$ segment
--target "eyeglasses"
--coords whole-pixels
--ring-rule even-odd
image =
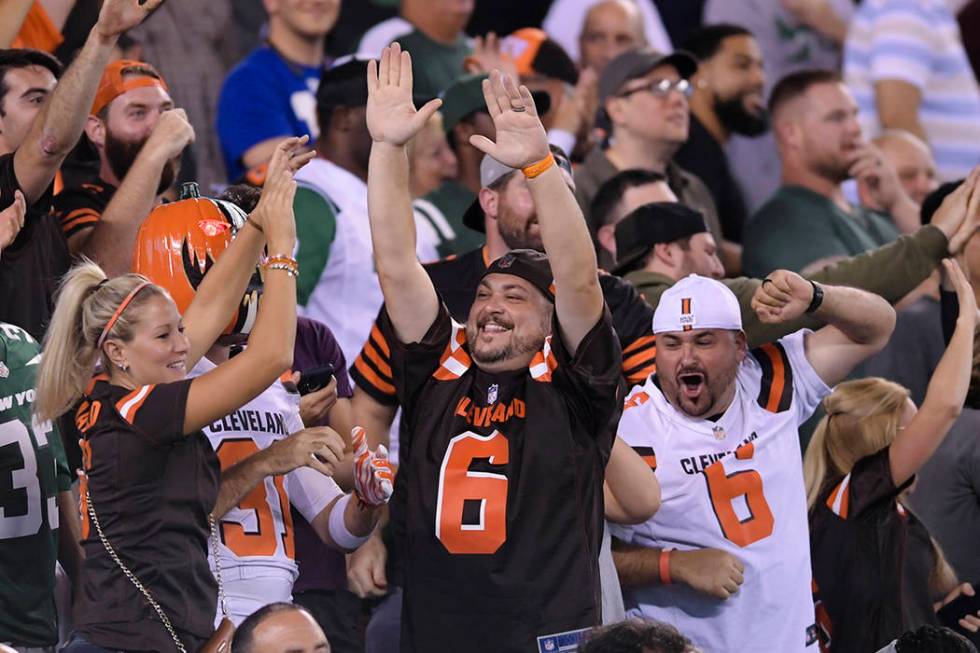
[[[690,97],[693,89],[689,81],[684,79],[674,81],[667,79],[661,79],[659,80],[653,80],[641,86],[621,92],[618,96],[624,98],[638,92],[645,91],[649,92],[656,97],[661,98],[668,96],[670,92],[676,90],[685,97]]]

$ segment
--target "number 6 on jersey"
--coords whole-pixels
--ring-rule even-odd
[[[490,436],[481,436],[469,431],[455,437],[450,442],[442,462],[439,479],[435,528],[436,536],[451,554],[492,554],[506,541],[506,517],[508,480],[506,476],[489,472],[470,471],[470,466],[475,459],[487,459],[491,465],[504,465],[508,463],[508,440],[496,429]],[[478,518],[464,520],[464,512],[467,506],[478,511]]]

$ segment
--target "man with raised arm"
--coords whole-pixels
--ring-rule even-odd
[[[480,283],[465,327],[453,321],[416,256],[405,144],[440,105],[434,100],[417,112],[412,102],[411,58],[394,44],[369,66],[367,120],[373,141],[368,178],[369,210],[376,265],[386,304],[379,326],[391,348],[392,377],[408,424],[397,487],[405,506],[405,578],[401,651],[467,650],[503,653],[570,646],[600,618],[597,558],[601,533],[603,469],[612,445],[614,427],[621,410],[620,379],[621,353],[599,285],[595,256],[583,216],[555,164],[529,92],[495,71],[482,87],[498,140],[474,137],[473,144],[503,164],[523,171],[536,206],[545,255],[529,250],[514,250],[492,263]]]
[[[764,280],[754,295],[752,307],[764,324],[781,324],[810,314],[827,325],[814,331],[803,329],[749,351],[737,296],[718,280],[690,274],[661,295],[652,323],[657,339],[657,373],[628,396],[617,435],[652,462],[664,492],[661,510],[643,525],[613,528],[613,535],[625,544],[613,549],[629,615],[671,623],[705,651],[775,651],[793,653],[818,650],[811,585],[808,524],[798,431],[826,395],[861,362],[885,346],[894,328],[895,312],[883,298],[855,288],[818,284],[789,271],[777,270]]]

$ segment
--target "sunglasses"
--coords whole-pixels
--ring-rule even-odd
[[[642,91],[649,92],[656,97],[661,98],[668,96],[672,91],[676,90],[685,97],[690,97],[693,89],[689,81],[684,79],[674,81],[667,79],[662,79],[658,80],[653,80],[641,86],[621,92],[616,96],[624,98]]]

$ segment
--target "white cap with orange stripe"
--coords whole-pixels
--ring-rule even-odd
[[[652,326],[654,334],[702,329],[742,330],[741,310],[737,298],[728,287],[716,280],[693,274],[678,282],[662,294],[654,314]]]

